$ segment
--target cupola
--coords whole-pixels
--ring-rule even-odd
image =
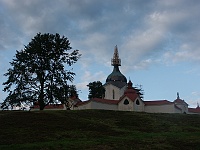
[[[115,46],[113,58],[111,60],[111,65],[114,66],[112,73],[107,77],[106,82],[106,83],[110,82],[114,83],[112,82],[118,82],[119,85],[120,81],[123,85],[123,86],[126,85],[122,83],[127,83],[127,80],[125,76],[120,72],[119,67],[120,65],[121,67],[121,59],[119,57],[118,50],[117,46]]]

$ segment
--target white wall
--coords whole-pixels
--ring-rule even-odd
[[[123,98],[118,104],[118,110],[123,111],[133,111],[134,110],[133,107],[133,101],[132,101],[127,97]],[[126,99],[128,100],[129,104],[125,105],[124,102]]]
[[[144,110],[144,104],[140,97],[136,98],[136,100],[134,102],[134,111],[136,111],[143,112]],[[136,104],[137,99],[139,101],[139,105]]]
[[[188,113],[188,106],[183,104],[176,104],[176,106],[180,108],[181,110],[182,108],[182,113],[185,113],[183,112]]]
[[[128,98],[129,97],[124,97],[118,104],[118,110],[125,111],[140,111],[140,112],[144,111],[144,103],[143,102],[139,97],[137,98],[133,101]],[[129,103],[128,105],[123,104],[125,103],[123,102],[127,99]],[[139,101],[139,105],[137,104],[136,103],[137,99]]]
[[[98,109],[111,110],[118,110],[117,104],[107,104],[93,101],[91,103],[91,108],[94,109]]]
[[[80,110],[87,109],[91,109],[91,101],[89,101],[89,102],[82,105],[77,106],[79,107],[74,107],[74,110]]]
[[[113,89],[114,91],[114,95],[115,93],[114,100],[119,100],[122,95],[124,94],[124,90],[126,89],[126,86],[122,87],[121,89],[111,84],[108,84],[104,86],[105,90],[106,90],[105,93],[105,99],[108,99],[113,100]]]
[[[154,113],[181,113],[181,110],[176,109],[174,105],[175,104],[170,104],[168,105],[150,105],[152,106],[148,105],[150,106],[145,106],[145,112]]]
[[[74,110],[90,109],[97,109],[112,110],[119,110],[117,108],[117,104],[107,104],[94,101],[89,101],[88,103],[81,105],[77,107],[74,107]]]

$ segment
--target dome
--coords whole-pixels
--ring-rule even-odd
[[[106,82],[117,81],[123,82],[127,83],[127,79],[126,78],[120,71],[118,66],[114,66],[114,68],[111,74],[107,77]]]
[[[106,80],[106,84],[111,84],[119,88],[121,88],[127,85],[127,80],[125,76],[120,72],[119,67],[120,65],[121,67],[121,59],[119,57],[117,46],[115,46],[113,58],[111,60],[111,65],[114,66],[112,73],[108,76]]]

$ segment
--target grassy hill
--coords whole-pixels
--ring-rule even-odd
[[[65,149],[69,150],[73,149],[102,150],[129,150],[134,149],[141,150],[184,149],[200,149],[200,115],[170,114],[154,114],[130,112],[111,111],[99,110],[84,110],[80,111],[47,111],[25,112],[15,111],[17,112],[7,111],[0,111],[0,149],[10,150],[17,149],[21,150],[24,149],[50,150]]]

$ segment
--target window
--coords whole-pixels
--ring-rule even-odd
[[[124,101],[124,105],[128,105],[129,103],[129,102],[126,98]]]
[[[113,88],[113,99],[115,99],[115,92]]]
[[[136,105],[140,105],[140,103],[138,99],[136,101]]]

